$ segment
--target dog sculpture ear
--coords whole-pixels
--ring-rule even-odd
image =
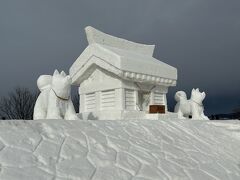
[[[193,87],[191,94],[191,96],[195,96],[196,92],[196,91]]]
[[[64,77],[66,77],[66,73],[63,71],[61,71],[61,75]]]
[[[202,94],[203,100],[206,96],[206,93],[204,91]]]
[[[56,69],[53,74],[53,76],[59,75],[59,73],[57,69]]]
[[[199,92],[199,88],[197,88],[196,91]]]

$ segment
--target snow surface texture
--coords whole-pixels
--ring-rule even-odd
[[[153,120],[131,121],[126,120],[122,121],[76,121],[54,120],[44,120],[40,121],[0,121],[0,180],[7,180],[79,180],[89,179],[96,180],[125,180],[129,179],[133,180],[186,179],[202,180],[215,179],[225,179],[223,180],[233,179],[240,180],[240,121],[195,121],[173,120],[165,121]]]

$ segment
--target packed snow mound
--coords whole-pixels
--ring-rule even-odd
[[[134,120],[114,121],[76,121],[54,120],[41,120],[37,121],[0,121],[0,180],[7,180],[79,180],[89,179],[96,180],[135,180],[184,179],[205,180],[209,179],[240,180],[240,121],[195,121],[171,120],[167,121],[151,120],[144,120],[138,121]]]

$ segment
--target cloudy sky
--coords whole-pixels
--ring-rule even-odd
[[[0,96],[4,96],[16,86],[21,86],[36,90],[36,80],[40,74],[51,74],[55,68],[67,71],[72,64],[81,53],[87,45],[84,28],[89,25],[113,35],[137,42],[156,45],[154,56],[159,59],[177,68],[179,77],[177,87],[171,89],[168,97],[171,108],[174,103],[173,95],[178,90],[184,90],[188,92],[194,87],[198,87],[202,90],[206,91],[207,95],[205,102],[207,114],[228,112],[240,104],[240,0],[137,0],[0,0]]]

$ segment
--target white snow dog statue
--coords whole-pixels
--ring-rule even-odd
[[[58,119],[75,120],[79,119],[75,111],[71,98],[70,94],[71,92],[71,81],[72,81],[70,76],[65,74],[63,70],[60,74],[56,69],[53,75],[54,76],[48,75],[42,75],[38,78],[37,83],[39,89],[41,93],[37,99],[34,109],[34,114],[33,116],[34,120],[41,119]]]
[[[187,118],[192,115],[192,119],[199,119],[208,120],[208,117],[204,115],[204,107],[202,103],[206,96],[205,92],[200,93],[199,89],[193,89],[191,93],[191,97],[190,100],[187,100],[187,97],[185,92],[183,91],[178,91],[175,95],[175,99],[177,102],[176,106],[175,107],[175,111],[178,115],[178,118],[183,119]]]

